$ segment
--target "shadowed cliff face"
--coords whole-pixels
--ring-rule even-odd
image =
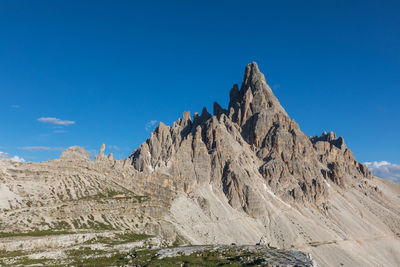
[[[256,194],[255,181],[263,181],[272,192],[286,201],[321,204],[328,198],[327,181],[331,181],[344,188],[371,176],[368,170],[355,160],[351,152],[345,145],[342,137],[338,138],[332,133],[324,134],[320,137],[309,138],[300,129],[297,123],[289,117],[267,84],[264,75],[260,72],[256,63],[251,63],[246,67],[242,86],[234,85],[230,92],[230,101],[227,109],[222,108],[218,103],[214,103],[213,116],[204,108],[200,116],[197,112],[192,119],[188,111],[170,127],[160,123],[149,139],[138,148],[129,158],[136,169],[148,173],[155,171],[171,176],[181,185],[180,190],[188,193],[198,184],[211,184],[222,191],[226,196],[231,206],[254,216],[260,216],[262,199]]]

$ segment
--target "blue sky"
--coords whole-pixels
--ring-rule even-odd
[[[332,130],[343,137],[359,161],[385,161],[400,164],[400,26],[400,4],[396,1],[195,1],[89,1],[1,1],[0,20],[0,155],[19,156],[28,161],[41,161],[59,157],[61,150],[72,145],[80,145],[93,153],[104,142],[117,158],[125,158],[148,137],[155,123],[161,121],[170,125],[185,111],[198,112],[205,106],[211,111],[214,100],[226,107],[231,86],[242,81],[244,68],[247,63],[256,61],[280,102],[308,136]]]

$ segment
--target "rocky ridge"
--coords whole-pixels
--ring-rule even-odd
[[[348,259],[344,264],[354,265],[375,263],[380,264],[389,258],[382,257],[378,261],[367,252],[373,245],[366,245],[363,240],[370,239],[376,245],[381,238],[388,239],[391,247],[396,251],[400,249],[397,237],[400,227],[400,208],[397,196],[398,191],[394,191],[370,173],[367,168],[356,160],[342,137],[337,137],[333,132],[325,133],[318,137],[307,137],[296,122],[288,116],[266,82],[256,63],[251,63],[246,67],[242,86],[234,85],[230,92],[230,100],[227,109],[214,102],[213,116],[204,108],[201,114],[194,113],[193,119],[188,111],[170,127],[160,123],[148,139],[128,158],[135,169],[144,174],[160,173],[174,179],[178,196],[173,200],[170,212],[165,218],[177,228],[179,233],[193,244],[236,242],[240,243],[267,242],[279,247],[309,247],[309,251],[314,251],[323,265],[338,264],[338,259],[331,259],[331,254]],[[353,240],[358,243],[358,251],[347,251],[336,244]],[[329,257],[322,253],[320,246],[330,245]],[[377,245],[376,250],[382,249]]]
[[[182,190],[188,192],[195,183],[214,183],[218,187],[222,187],[232,206],[251,212],[251,206],[245,200],[257,198],[250,184],[253,177],[260,177],[276,195],[287,201],[317,203],[323,203],[327,198],[327,181],[333,182],[340,186],[345,186],[372,176],[366,167],[356,161],[352,153],[346,146],[342,137],[337,138],[333,132],[309,139],[302,131],[296,122],[288,116],[266,82],[264,75],[260,72],[256,63],[251,63],[246,68],[243,82],[240,88],[235,84],[231,90],[228,109],[223,109],[218,103],[214,103],[214,116],[210,116],[205,107],[200,115],[195,114],[192,121],[189,112],[185,112],[182,117],[170,127],[160,123],[149,139],[136,150],[130,158],[134,167],[141,172],[161,172],[179,179],[183,186]],[[258,210],[253,214],[259,214]]]

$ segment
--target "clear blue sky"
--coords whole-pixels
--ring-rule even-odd
[[[242,82],[244,68],[247,63],[256,61],[283,106],[308,136],[332,130],[343,137],[359,161],[387,161],[400,164],[400,5],[398,1],[139,1],[1,1],[0,16],[0,151],[22,157],[27,161],[40,161],[59,157],[62,149],[72,145],[80,145],[89,150],[98,150],[102,143],[113,146],[108,151],[120,158],[126,157],[150,135],[145,125],[151,121],[161,121],[170,125],[185,111],[198,112],[205,106],[211,111],[214,99],[226,108],[231,85]]]

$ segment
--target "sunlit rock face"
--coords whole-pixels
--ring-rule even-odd
[[[222,188],[231,205],[238,209],[243,209],[249,213],[253,211],[255,215],[262,213],[251,202],[261,202],[260,197],[254,194],[254,178],[264,181],[272,192],[287,201],[315,203],[323,203],[328,195],[326,180],[343,187],[371,176],[367,168],[355,160],[351,152],[345,145],[342,137],[337,138],[334,132],[309,139],[300,129],[297,123],[289,117],[267,84],[264,75],[260,72],[256,63],[251,63],[246,67],[242,86],[234,85],[230,92],[230,101],[227,109],[222,108],[218,103],[214,103],[213,117],[204,108],[201,115],[195,114],[192,120],[189,112],[185,112],[182,117],[170,127],[160,123],[149,139],[136,150],[130,158],[134,167],[141,172],[150,173],[155,171],[171,175],[179,181],[183,191],[188,192],[195,184],[210,183]]]

